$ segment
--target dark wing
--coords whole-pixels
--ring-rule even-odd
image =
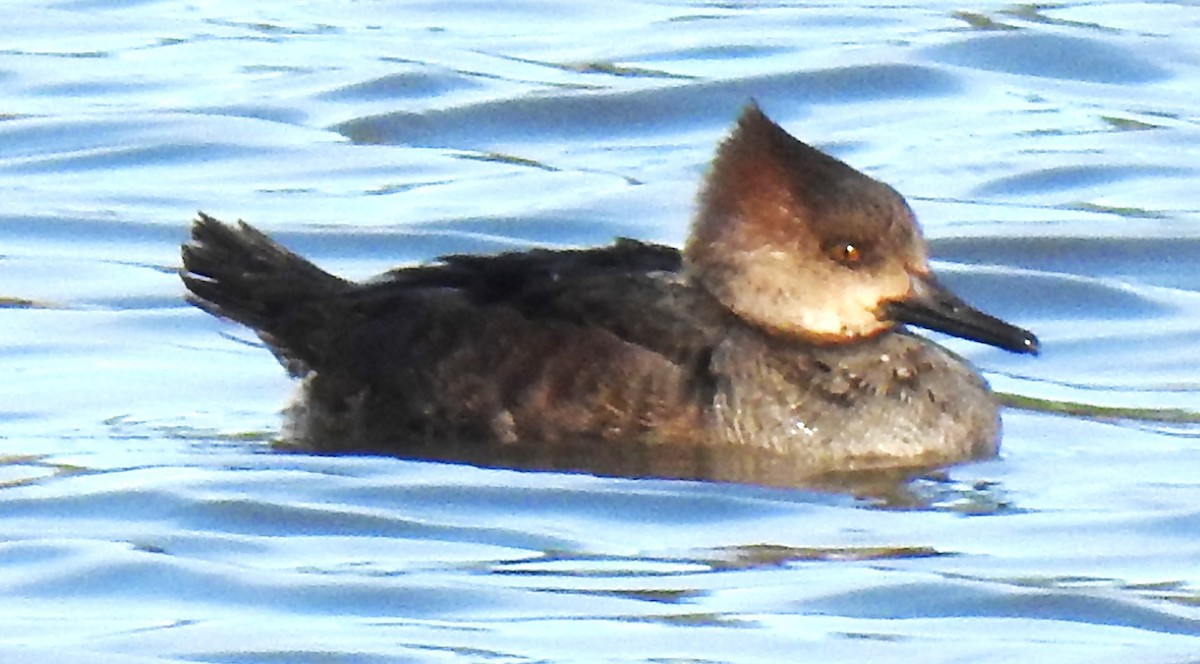
[[[652,351],[677,364],[690,364],[714,345],[730,314],[683,277],[681,253],[672,247],[621,238],[609,247],[563,251],[539,249],[488,256],[470,255],[446,255],[437,264],[394,270],[365,285],[355,298],[386,301],[401,292],[453,290],[478,307],[509,309],[534,324],[556,323],[606,331],[627,342]]]

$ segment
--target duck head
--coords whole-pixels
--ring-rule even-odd
[[[721,145],[699,199],[699,206],[683,256],[687,274],[743,320],[777,334],[801,338],[814,343],[843,343],[874,336],[907,323],[1023,353],[1037,353],[1039,343],[1033,334],[973,308],[938,283],[930,269],[927,246],[911,208],[897,191],[789,135],[753,104],[744,111],[731,135]]]

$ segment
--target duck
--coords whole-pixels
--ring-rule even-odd
[[[241,220],[231,225],[200,212],[182,249],[181,277],[192,305],[250,328],[298,383],[297,394],[285,410],[280,445],[317,454],[371,454],[495,467],[794,486],[845,473],[914,473],[997,456],[1001,438],[1000,408],[986,381],[968,361],[910,328],[920,327],[1026,355],[1039,353],[1036,335],[967,304],[939,282],[930,268],[928,247],[910,205],[896,190],[794,137],[752,103],[746,107],[718,149],[699,194],[690,232],[683,249],[624,237],[597,248],[511,251],[492,255],[447,255],[425,264],[400,267],[357,282],[332,275]]]

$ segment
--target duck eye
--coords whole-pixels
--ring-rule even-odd
[[[841,264],[848,267],[853,267],[860,263],[862,259],[862,251],[859,245],[852,242],[844,241],[833,244],[830,248],[828,253],[832,259]]]

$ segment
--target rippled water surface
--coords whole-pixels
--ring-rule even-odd
[[[8,3],[0,66],[0,655],[5,662],[365,662],[1200,661],[1200,266],[1200,9],[1187,2],[1028,5],[736,3],[80,2]],[[975,303],[1039,332],[1045,352],[1035,360],[951,339],[1020,408],[1006,410],[1003,456],[917,481],[891,503],[801,490],[499,470],[381,458],[328,458],[270,452],[290,381],[250,334],[182,303],[177,249],[196,210],[250,220],[331,270],[357,278],[450,252],[604,243],[617,234],[677,244],[685,234],[694,191],[717,142],[751,97],[792,132],[904,191],[921,217],[946,280]]]

